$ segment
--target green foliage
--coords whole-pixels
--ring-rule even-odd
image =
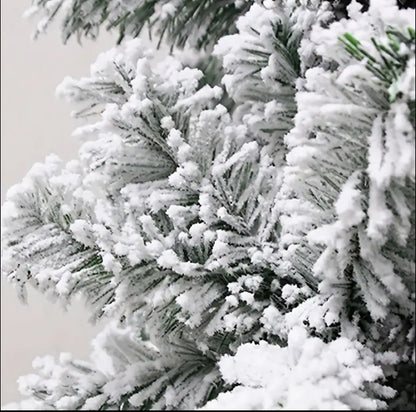
[[[398,91],[393,87],[388,88],[395,83],[406,66],[409,56],[406,50],[415,43],[415,30],[409,26],[404,34],[397,29],[390,27],[386,32],[388,40],[387,44],[383,44],[373,37],[372,42],[379,56],[374,56],[363,47],[360,42],[353,35],[346,33],[339,39],[345,46],[350,55],[359,60],[365,60],[367,69],[377,77],[389,90],[389,102],[392,103],[398,98]]]
[[[146,26],[151,32],[156,34],[161,42],[166,36],[172,44],[182,47],[189,41],[199,48],[214,44],[218,38],[234,30],[234,24],[237,18],[248,10],[253,1],[245,1],[243,6],[239,8],[236,7],[233,0],[183,0],[174,2],[166,0],[139,0],[132,6],[129,1],[103,0],[77,0],[71,1],[33,0],[33,10],[46,14],[41,26],[37,31],[37,36],[61,11],[63,15],[62,26],[63,41],[66,42],[72,35],[76,35],[79,41],[83,36],[94,38],[98,35],[99,29],[102,25],[107,30],[117,29],[119,33],[117,42],[120,43],[126,36],[137,37]],[[203,27],[203,34],[199,29]]]

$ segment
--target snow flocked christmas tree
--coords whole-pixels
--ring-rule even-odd
[[[42,32],[56,16],[61,16],[64,41],[73,35],[95,37],[100,28],[119,30],[118,46],[98,57],[89,76],[78,80],[66,78],[57,93],[80,106],[75,115],[92,119],[75,132],[83,142],[78,159],[64,165],[55,155],[34,166],[22,182],[9,190],[2,214],[3,274],[13,283],[24,300],[27,285],[66,305],[74,294],[83,294],[94,317],[112,319],[94,343],[90,362],[79,361],[66,354],[55,360],[51,356],[34,360],[34,373],[19,380],[20,391],[28,398],[22,405],[33,409],[130,410],[165,409],[414,409],[415,223],[415,59],[414,2],[387,0],[358,1],[279,0],[34,0],[30,13],[40,15],[37,33]],[[143,28],[171,46],[170,53],[158,60],[138,37]]]

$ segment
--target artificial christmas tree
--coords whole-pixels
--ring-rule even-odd
[[[63,38],[98,35],[99,27],[119,29],[119,45],[98,57],[88,78],[64,80],[57,93],[80,106],[75,114],[92,120],[75,132],[83,142],[78,159],[64,165],[55,155],[34,166],[22,183],[9,190],[3,209],[3,272],[16,286],[23,299],[28,284],[66,305],[74,294],[83,294],[94,318],[112,319],[95,341],[90,363],[79,361],[64,353],[58,361],[48,357],[34,360],[35,373],[20,379],[21,392],[29,398],[21,405],[35,409],[133,410],[166,409],[414,409],[415,221],[415,142],[414,11],[404,3],[390,0],[334,2],[311,0],[264,1],[154,0],[35,0],[29,14],[42,14],[37,33],[43,31],[59,12],[63,17]],[[145,28],[171,45],[170,54],[159,60],[141,44],[139,32]]]

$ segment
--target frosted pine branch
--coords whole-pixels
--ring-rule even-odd
[[[323,408],[334,409],[413,408],[414,358],[415,131],[414,24],[412,12],[392,0],[336,2],[310,0],[282,1],[113,2],[34,1],[35,12],[46,13],[46,25],[60,8],[64,16],[63,36],[95,34],[102,24],[120,27],[120,45],[99,56],[89,76],[77,80],[66,78],[57,93],[78,106],[75,114],[89,121],[74,132],[83,142],[78,160],[63,165],[55,156],[35,166],[22,183],[9,191],[3,211],[3,272],[24,295],[24,286],[30,284],[66,305],[74,294],[83,294],[93,315],[114,320],[111,327],[96,339],[92,359],[86,364],[65,356],[56,362],[48,358],[35,364],[36,374],[21,381],[22,389],[37,409],[222,409],[237,405],[244,409]],[[145,23],[168,35],[172,53],[158,61],[137,37]]]

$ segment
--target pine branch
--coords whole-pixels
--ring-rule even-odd
[[[414,151],[414,128],[409,105],[413,105],[414,96],[407,86],[412,79],[414,44],[413,30],[402,27],[379,27],[378,9],[371,3],[368,12],[354,15],[352,19],[361,19],[374,28],[362,38],[352,35],[348,28],[357,26],[353,20],[346,20],[327,29],[317,29],[311,36],[313,43],[320,38],[319,51],[324,62],[337,62],[325,68],[312,68],[307,71],[304,87],[297,94],[298,112],[294,127],[288,135],[286,141],[291,149],[287,157],[289,166],[286,171],[285,184],[298,199],[302,198],[317,211],[313,218],[311,211],[301,215],[305,222],[298,245],[289,256],[295,269],[303,274],[312,266],[314,276],[320,279],[319,289],[321,297],[327,295],[329,312],[321,311],[324,321],[308,323],[309,327],[314,326],[319,337],[328,332],[328,326],[339,324],[340,333],[359,319],[356,329],[363,339],[377,340],[378,348],[394,350],[402,357],[411,350],[406,336],[409,325],[405,320],[411,316],[414,288],[410,279],[414,278],[413,252],[409,246],[413,239],[414,190],[409,187],[414,180],[414,158],[400,155],[391,151],[393,140],[409,153]],[[390,332],[396,326],[398,333],[393,343]],[[401,391],[406,389],[396,386]]]
[[[393,0],[353,2],[284,1],[144,0],[33,0],[33,11],[44,15],[39,32],[61,13],[65,42],[71,35],[96,37],[101,26],[120,30],[120,45],[99,57],[89,76],[78,80],[66,79],[58,93],[80,105],[75,115],[90,121],[74,133],[83,140],[79,161],[63,165],[52,157],[43,165],[36,165],[25,180],[8,193],[3,221],[3,272],[21,289],[28,283],[66,304],[74,293],[83,293],[95,314],[116,320],[98,339],[90,362],[75,361],[65,355],[56,362],[49,359],[35,361],[35,374],[21,381],[21,390],[33,400],[32,407],[46,409],[141,410],[223,408],[242,400],[244,408],[369,409],[403,405],[413,386],[407,378],[391,379],[395,373],[405,371],[413,352],[415,227],[414,154],[414,27],[408,10],[399,9]],[[158,62],[136,37],[146,25],[163,40],[167,36],[172,44],[171,55]],[[194,56],[174,48],[193,46],[207,49]],[[398,389],[398,403],[392,400]]]
[[[345,46],[347,51],[355,58],[360,61],[365,59],[367,69],[389,88],[389,99],[390,103],[395,101],[399,92],[394,86],[407,63],[410,56],[402,51],[410,48],[415,43],[415,30],[409,26],[405,34],[394,28],[387,29],[386,33],[388,40],[387,45],[380,44],[374,37],[371,40],[378,53],[377,58],[363,48],[358,40],[354,38],[351,34],[347,33],[339,39]]]
[[[183,0],[179,1],[159,0],[140,0],[133,4],[125,0],[121,1],[109,0],[90,0],[86,1],[76,0],[61,0],[57,1],[49,0],[34,0],[28,14],[39,14],[43,16],[38,25],[35,36],[43,32],[59,13],[62,15],[62,36],[65,44],[72,35],[76,35],[79,41],[82,37],[96,38],[102,25],[107,30],[118,29],[119,35],[117,42],[119,45],[125,36],[137,37],[146,26],[158,36],[160,43],[166,36],[171,43],[181,47],[190,42],[199,48],[213,45],[217,39],[233,30],[235,22],[239,16],[245,13],[253,1],[245,1],[242,6],[237,7],[234,0],[224,0],[220,1],[208,0]]]

